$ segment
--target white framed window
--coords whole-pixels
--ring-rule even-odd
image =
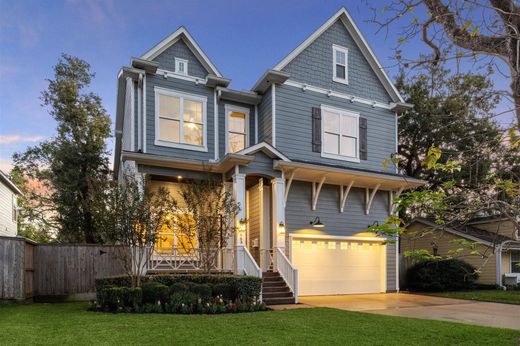
[[[348,49],[337,45],[333,45],[333,81],[345,84],[348,84]]]
[[[181,59],[176,57],[175,60],[175,72],[179,74],[186,75],[188,75],[188,60],[185,59]]]
[[[155,87],[155,145],[165,146],[200,151],[207,151],[207,98],[196,95]]]
[[[359,114],[351,111],[343,110],[321,105],[322,131],[322,151],[321,156],[324,157],[356,162],[360,162],[359,157]]]
[[[516,273],[520,273],[520,250],[511,250],[510,257],[511,255],[511,272]]]
[[[226,113],[225,126],[226,136],[225,140],[226,144],[226,153],[235,153],[248,147],[249,135],[249,109],[247,108],[230,105],[225,105],[225,115]]]

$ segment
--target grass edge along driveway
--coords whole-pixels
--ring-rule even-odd
[[[68,303],[62,304],[0,305],[0,330],[2,331],[1,344],[79,345],[104,344],[151,344],[155,345],[176,344],[321,344],[392,345],[516,345],[520,342],[520,331],[474,326],[447,322],[385,316],[323,308],[316,308],[209,316],[204,315],[132,314],[118,314],[87,312],[85,303]]]
[[[496,290],[483,290],[461,291],[450,291],[446,292],[430,293],[432,295],[449,298],[462,299],[501,303],[520,305],[520,290],[506,290],[508,291],[494,289]]]

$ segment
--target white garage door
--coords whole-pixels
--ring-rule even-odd
[[[356,239],[314,239],[293,237],[291,245],[292,262],[298,270],[299,286],[299,295],[326,295],[341,294],[374,293],[384,292],[386,283],[385,275],[386,253],[385,246],[377,241],[367,241],[360,238]]]

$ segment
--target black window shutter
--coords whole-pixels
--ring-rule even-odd
[[[368,158],[367,134],[367,119],[360,116],[359,121],[359,155],[361,160],[367,160]]]
[[[321,139],[321,108],[317,107],[312,107],[312,148],[313,152],[320,152],[321,154],[321,144],[322,146]]]

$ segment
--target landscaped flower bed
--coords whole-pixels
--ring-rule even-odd
[[[148,276],[143,278],[141,287],[134,288],[130,287],[130,279],[124,276],[104,278],[96,280],[97,300],[91,304],[90,310],[111,312],[148,313],[212,314],[262,311],[268,308],[258,299],[261,292],[261,279],[255,277],[226,275],[196,275],[180,274],[178,275],[168,275]]]

